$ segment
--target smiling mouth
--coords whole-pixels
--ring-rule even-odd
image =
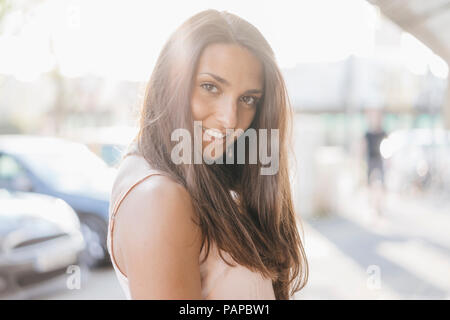
[[[202,127],[203,132],[209,136],[214,139],[218,139],[219,140],[223,139],[228,136],[232,135],[232,133],[227,134],[224,134],[218,130],[204,127]]]

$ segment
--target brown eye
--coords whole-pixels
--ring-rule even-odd
[[[217,93],[218,91],[217,87],[215,85],[208,83],[203,83],[205,84],[201,84],[201,87],[205,89],[207,91],[213,93]]]
[[[243,96],[241,99],[243,102],[250,106],[252,106],[256,105],[259,99],[255,97],[251,96]]]

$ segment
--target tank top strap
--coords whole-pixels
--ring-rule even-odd
[[[128,193],[137,185],[151,176],[156,175],[165,175],[165,173],[151,168],[146,160],[142,156],[136,155],[129,155],[123,159],[118,171],[112,187],[110,199],[110,218],[114,219],[118,209],[121,203]]]
[[[128,194],[139,184],[150,177],[156,175],[165,175],[165,173],[151,168],[147,161],[141,156],[137,154],[130,154],[123,158],[114,181],[110,196],[109,213],[109,225],[107,241],[107,246],[111,257],[112,263],[118,267],[114,258],[113,243],[113,233],[115,224],[115,220],[119,207]]]

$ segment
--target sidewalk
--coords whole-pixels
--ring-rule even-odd
[[[305,248],[310,265],[310,280],[306,288],[295,296],[299,299],[450,299],[450,209],[444,204],[435,205],[418,197],[414,199],[391,195],[386,196],[384,217],[378,218],[373,215],[367,203],[367,190],[361,189],[359,193],[354,195],[350,201],[345,202],[339,213],[323,219],[312,219],[304,221],[305,235]],[[376,285],[377,278],[380,285]]]
[[[326,230],[318,231],[322,228],[316,226],[314,222],[304,222],[305,240],[304,244],[309,266],[309,281],[305,288],[295,295],[295,299],[395,299],[400,298],[391,290],[385,286],[379,288],[371,285],[372,275],[372,269],[366,270],[370,266],[363,267],[347,253],[342,251],[337,245],[323,234]],[[326,229],[333,226],[339,227],[337,220],[331,218],[326,221],[316,222]],[[338,229],[335,234],[341,233],[339,237],[347,237]]]

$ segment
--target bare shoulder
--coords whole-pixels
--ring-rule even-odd
[[[132,297],[139,299],[165,298],[169,299],[176,298],[199,298],[200,292],[199,257],[201,242],[201,232],[199,226],[195,223],[196,218],[190,195],[185,188],[168,177],[160,175],[154,175],[141,182],[132,189],[123,201],[117,212],[115,240],[120,247],[121,267],[126,270],[127,277],[129,281]]]
[[[154,175],[136,185],[123,201],[119,209],[120,213],[117,219],[124,228],[130,230],[138,230],[142,227],[147,231],[150,224],[154,226],[161,227],[167,226],[172,232],[177,231],[180,236],[194,235],[198,231],[198,227],[194,222],[195,218],[195,214],[190,195],[185,188],[168,177],[161,175]]]

